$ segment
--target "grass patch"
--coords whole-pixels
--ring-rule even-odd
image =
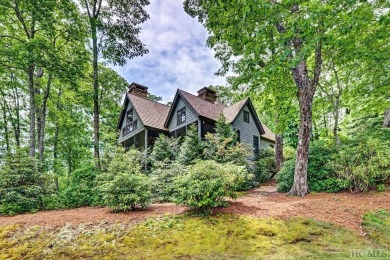
[[[373,248],[373,242],[362,237],[353,231],[334,226],[330,224],[309,219],[295,218],[288,221],[270,218],[255,218],[225,214],[216,216],[204,217],[184,216],[166,217],[150,219],[136,225],[119,224],[81,225],[75,228],[66,226],[58,230],[53,230],[41,228],[33,228],[27,229],[22,226],[0,227],[0,259],[23,259],[27,258],[42,259],[77,259],[81,258],[98,259],[121,259],[125,258],[146,259],[170,259],[174,258],[193,259],[246,259],[250,258],[285,259],[346,259],[349,255],[350,249],[357,248],[361,250]]]
[[[390,249],[390,211],[384,210],[380,210],[382,211],[372,212],[364,215],[363,220],[362,226],[368,237],[378,245],[386,249]]]

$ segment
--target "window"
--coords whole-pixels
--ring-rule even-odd
[[[237,142],[241,142],[240,137],[240,130],[236,130],[237,136]]]
[[[132,108],[128,110],[126,114],[126,125],[129,125],[132,121],[133,123],[133,108]]]
[[[249,119],[250,121],[249,117],[250,119],[249,112],[250,111],[245,111],[245,109],[243,113],[244,119],[243,117],[244,122],[248,123],[250,122]]]
[[[132,132],[137,129],[137,120],[135,120],[129,123],[124,127],[122,131],[123,135],[123,136],[127,136],[128,135]]]
[[[178,111],[177,114],[177,125],[181,124],[185,122],[186,122],[186,107],[184,107]]]
[[[253,136],[253,147],[254,153],[258,153],[259,151],[259,140],[258,136]]]

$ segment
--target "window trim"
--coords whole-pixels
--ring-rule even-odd
[[[130,123],[134,121],[134,110],[135,109],[131,108],[126,112],[126,126],[130,124]],[[131,120],[129,120],[129,116],[131,113]]]
[[[249,124],[250,122],[250,112],[246,110],[243,110],[243,120],[244,122]],[[248,119],[246,122],[245,115],[247,114],[248,115],[247,119]]]
[[[133,132],[137,130],[138,126],[138,124],[137,120],[133,120],[133,121],[126,125],[122,130],[122,136],[124,137],[129,135]]]
[[[235,129],[237,136],[237,142],[239,142],[240,144],[241,140],[241,136],[240,129]]]
[[[180,125],[186,122],[187,121],[186,118],[187,120],[186,111],[186,106],[183,107],[177,111],[177,125]],[[183,114],[182,114],[184,111],[184,120],[182,120],[183,118]]]

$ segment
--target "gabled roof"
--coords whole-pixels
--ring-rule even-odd
[[[161,130],[168,131],[168,129],[164,127],[164,122],[168,115],[170,108],[169,106],[150,100],[143,98],[130,94],[126,94],[125,102],[124,107],[122,111],[118,125],[118,129],[120,128],[124,117],[124,113],[126,109],[129,99],[133,105],[143,124],[147,127],[153,128]]]
[[[224,105],[220,103],[212,103],[192,94],[189,93],[179,89],[178,92],[189,104],[196,112],[198,115],[209,119],[216,120],[219,116],[219,115],[223,113]]]
[[[265,134],[265,131],[258,117],[254,107],[249,97],[244,99],[224,109],[224,115],[229,123],[232,123],[237,117],[245,106],[249,106],[248,107],[251,113],[255,123],[261,135]]]
[[[248,100],[248,98],[246,98],[230,106],[226,107],[225,107],[223,112],[226,119],[226,121],[230,123],[234,121],[237,116],[240,112],[243,107],[244,107]]]
[[[243,100],[228,107],[220,103],[212,103],[192,94],[189,93],[182,90],[178,89],[167,118],[164,125],[166,127],[168,127],[168,124],[174,114],[172,114],[178,102],[177,101],[179,97],[182,97],[184,100],[197,114],[199,116],[210,119],[216,121],[218,117],[222,114],[226,117],[228,123],[232,123],[246,104],[249,108],[251,110],[254,121],[259,130],[260,134],[264,134],[265,132],[254,108],[252,103],[249,98]]]

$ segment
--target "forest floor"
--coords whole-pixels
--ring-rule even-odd
[[[328,222],[360,232],[362,234],[364,233],[361,226],[363,213],[371,212],[383,209],[390,210],[390,191],[361,193],[357,194],[353,193],[316,193],[310,194],[302,198],[287,196],[286,194],[277,192],[275,183],[269,183],[245,193],[236,200],[230,202],[230,206],[226,208],[217,209],[216,212],[227,213],[257,217],[274,217],[286,220],[292,217],[312,218],[318,220]],[[8,217],[0,217],[0,226],[19,224],[29,227],[35,226],[54,227],[61,227],[67,225],[92,224],[104,222],[109,223],[135,223],[145,219],[155,217],[182,214],[188,210],[184,207],[169,203],[153,204],[148,209],[135,211],[124,213],[112,213],[110,209],[89,207],[51,211],[43,211],[33,214],[25,214]]]
[[[197,216],[193,214],[186,214],[187,208],[168,203],[151,205],[147,210],[138,210],[126,213],[111,213],[110,209],[90,207],[64,210],[46,211],[9,217],[0,217],[0,259],[333,259],[344,259],[348,258],[369,259],[374,255],[379,259],[390,259],[390,191],[359,194],[346,193],[330,194],[310,194],[304,198],[290,197],[276,191],[275,184],[271,183],[244,193],[236,200],[230,202],[230,207],[217,209],[213,216]]]

